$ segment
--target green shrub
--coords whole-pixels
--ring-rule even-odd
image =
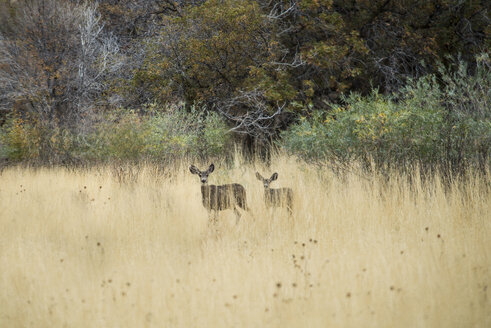
[[[223,155],[227,155],[227,151],[228,152],[231,152],[231,138],[228,132],[229,129],[224,121],[217,113],[211,112],[206,117],[204,120],[203,135],[203,139],[204,145],[198,146],[201,150],[202,156],[209,157]]]
[[[184,157],[205,157],[225,155],[230,149],[231,138],[225,123],[216,113],[208,112],[202,108],[198,111],[194,106],[187,112],[182,105],[163,109],[151,104],[140,113],[130,110],[121,109],[100,116],[84,133],[72,131],[55,126],[46,126],[17,118],[10,118],[0,131],[0,141],[2,145],[0,156],[15,162],[19,161],[58,164],[112,161],[133,161],[147,160],[161,162],[167,162]]]
[[[0,131],[0,141],[3,146],[1,152],[0,156],[14,162],[49,163],[70,163],[72,159],[70,153],[75,147],[74,135],[68,130],[62,128],[53,122],[50,123],[41,121],[35,118],[22,118],[17,116],[13,116],[8,119]]]
[[[193,105],[189,111],[185,111],[182,107],[174,108],[170,110],[162,111],[156,111],[149,119],[148,123],[150,128],[146,140],[146,153],[149,158],[162,161],[170,160],[181,157],[188,156],[196,157],[197,156],[207,157],[225,153],[227,144],[231,141],[227,126],[224,122],[217,114],[200,109],[199,112]]]
[[[491,110],[488,105],[491,99],[491,75],[487,56],[482,56],[474,73],[470,74],[465,64],[459,63],[454,71],[441,69],[439,77],[430,75],[409,83],[407,87],[396,94],[385,96],[375,91],[365,98],[354,93],[344,99],[344,106],[331,105],[331,112],[315,112],[309,119],[304,119],[282,134],[282,145],[288,150],[311,160],[329,160],[345,164],[354,159],[363,162],[367,167],[374,163],[376,168],[393,167],[404,167],[409,164],[418,163],[421,167],[434,168],[441,168],[448,171],[459,172],[465,171],[468,165],[477,163],[482,168],[489,164],[491,145]]]
[[[3,145],[1,156],[15,162],[24,160],[30,158],[39,156],[39,135],[31,124],[18,117],[10,117],[2,128],[0,138]]]
[[[146,141],[150,131],[150,123],[142,118],[133,111],[122,111],[111,114],[112,117],[107,117],[105,121],[98,127],[97,132],[99,132],[99,139],[106,141],[101,150],[102,159],[115,159],[125,161],[138,161],[144,157],[146,148]]]

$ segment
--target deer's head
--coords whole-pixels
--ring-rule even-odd
[[[278,173],[273,173],[271,177],[268,179],[263,178],[259,172],[256,172],[256,178],[259,180],[263,182],[264,188],[269,188],[270,183],[278,178]]]
[[[213,172],[214,170],[214,164],[211,164],[207,170],[206,171],[202,171],[197,168],[196,166],[192,165],[189,168],[189,169],[192,174],[196,174],[199,175],[201,183],[204,184],[206,184],[208,179],[209,174]]]

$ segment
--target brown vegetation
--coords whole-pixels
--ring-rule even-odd
[[[245,164],[239,160],[229,169],[219,162],[210,183],[240,182],[246,188],[252,214],[245,213],[237,226],[232,210],[222,212],[214,229],[207,228],[207,212],[202,206],[196,177],[188,173],[188,162],[175,166],[167,175],[149,166],[137,168],[131,179],[117,179],[109,166],[87,170],[6,168],[0,178],[0,327],[118,326],[123,327],[251,327],[362,327],[485,327],[491,324],[490,301],[491,231],[489,181],[470,175],[465,183],[456,181],[446,190],[438,176],[422,185],[415,178],[410,185],[404,176],[393,174],[389,179],[361,178],[355,171],[342,177],[282,155],[272,159],[272,167],[282,175],[277,187],[290,186],[296,193],[293,220],[288,220],[286,208],[266,209],[263,202],[263,188],[256,179],[255,171],[272,171],[261,163]]]

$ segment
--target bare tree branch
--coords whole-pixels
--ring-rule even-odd
[[[217,111],[235,125],[228,131],[251,136],[258,140],[267,141],[273,136],[276,131],[275,125],[278,123],[274,121],[283,113],[286,106],[286,102],[280,105],[278,103],[272,113],[271,108],[266,102],[262,91],[257,89],[250,91],[241,91],[239,95],[226,100],[217,106]]]
[[[8,35],[0,34],[0,109],[9,110],[16,103],[30,104],[23,107],[22,111],[35,113],[48,122],[56,119],[59,123],[83,129],[82,122],[88,119],[93,109],[100,101],[108,86],[106,81],[122,67],[122,61],[119,56],[119,47],[115,38],[105,32],[96,5],[88,3],[77,5],[57,0],[36,0],[19,3],[15,24],[19,27],[15,32]]]

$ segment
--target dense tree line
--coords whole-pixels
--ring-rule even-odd
[[[333,103],[344,103],[342,95],[354,92],[367,95],[374,89],[385,95],[396,92],[412,80],[438,73],[440,65],[449,68],[456,57],[466,64],[470,75],[475,70],[477,57],[489,52],[491,27],[488,16],[489,4],[485,1],[447,0],[205,0],[105,0],[84,2],[73,0],[0,0],[0,108],[3,119],[12,114],[35,121],[49,130],[59,128],[82,134],[87,133],[102,114],[120,108],[134,109],[142,115],[149,114],[141,108],[155,103],[164,108],[179,104],[187,111],[192,107],[205,112],[216,112],[237,136],[243,135],[251,142],[268,143],[300,117],[312,115],[314,109],[329,113]]]

